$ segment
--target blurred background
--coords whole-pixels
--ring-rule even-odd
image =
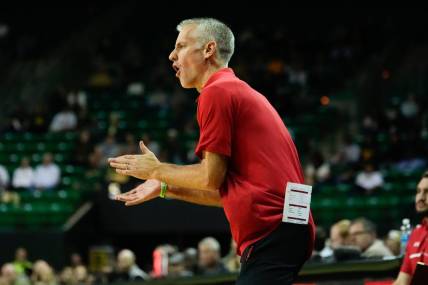
[[[195,116],[197,91],[181,89],[168,58],[177,37],[176,25],[185,18],[207,16],[226,22],[235,33],[236,47],[230,65],[238,76],[266,96],[280,114],[293,137],[299,152],[307,183],[313,185],[312,207],[319,234],[318,246],[313,262],[321,263],[336,255],[320,252],[331,248],[330,226],[343,219],[351,223],[362,216],[375,225],[376,237],[391,249],[391,255],[400,256],[400,228],[403,218],[409,218],[412,226],[419,222],[414,213],[415,190],[422,173],[427,169],[428,137],[428,77],[427,20],[424,10],[416,7],[367,8],[348,2],[328,8],[293,4],[246,6],[232,9],[222,3],[205,9],[198,5],[165,2],[124,1],[117,3],[92,1],[55,4],[9,2],[0,11],[0,262],[3,282],[54,284],[107,283],[117,281],[185,276],[225,274],[239,270],[239,260],[235,255],[226,219],[221,209],[197,206],[177,201],[156,199],[138,207],[128,208],[110,199],[113,195],[133,188],[140,181],[116,174],[106,166],[106,158],[128,153],[139,153],[138,142],[141,138],[161,161],[183,164],[198,163],[193,151],[199,135]],[[356,258],[363,258],[364,248],[360,248]],[[346,245],[359,246],[352,239]],[[257,144],[266,145],[262,137]]]

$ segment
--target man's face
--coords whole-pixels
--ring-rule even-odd
[[[428,178],[424,178],[418,183],[417,188],[415,200],[415,204],[417,213],[427,213],[428,215]]]
[[[176,76],[178,77],[183,88],[195,88],[200,86],[202,72],[205,65],[204,48],[198,41],[196,27],[195,25],[188,25],[183,27],[182,31],[178,35],[174,49],[169,56],[169,58],[173,63],[173,67],[176,72]]]
[[[371,246],[375,239],[375,236],[371,233],[366,231],[362,223],[356,223],[352,225],[351,226],[349,231],[350,233],[351,243],[359,248],[363,252],[369,247]]]
[[[198,249],[198,251],[199,257],[198,255],[199,260],[198,262],[200,266],[204,268],[206,267],[210,267],[216,265],[218,261],[218,253],[214,250],[204,245],[200,245]]]

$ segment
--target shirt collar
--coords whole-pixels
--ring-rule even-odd
[[[203,88],[203,89],[210,85],[210,84],[214,82],[225,75],[234,75],[234,73],[232,69],[230,68],[224,68],[220,69],[211,75],[205,84]]]

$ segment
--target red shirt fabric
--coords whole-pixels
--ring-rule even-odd
[[[422,262],[427,263],[428,259],[428,223],[426,219],[424,219],[421,225],[417,225],[417,226],[412,232],[410,236],[406,247],[406,251],[400,271],[408,274],[413,276],[416,268],[417,262]]]
[[[231,68],[225,68],[218,71],[211,76],[203,88],[198,98],[197,118],[200,129],[199,141],[195,151],[197,156],[202,157],[202,152],[206,151],[223,155],[229,158],[228,167],[225,181],[220,190],[221,198],[225,213],[230,225],[232,235],[237,244],[239,256],[246,247],[267,236],[282,222],[284,199],[287,182],[304,183],[304,178],[296,148],[288,131],[278,113],[263,95],[253,89],[245,82],[236,77]],[[311,243],[308,247],[308,255],[312,252],[315,228],[311,213],[308,221],[311,231]]]

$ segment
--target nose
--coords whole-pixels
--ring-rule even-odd
[[[170,53],[169,57],[168,57],[170,61],[175,61],[177,58],[176,54],[175,49]]]

